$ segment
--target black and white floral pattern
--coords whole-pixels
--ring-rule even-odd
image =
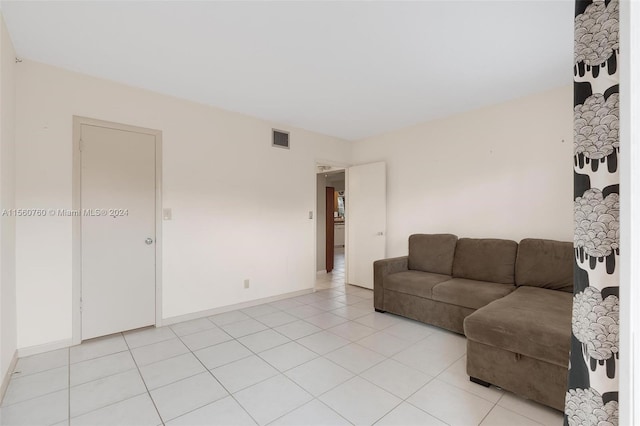
[[[602,191],[597,188],[590,188],[581,197],[577,197],[574,202],[574,248],[582,248],[589,256],[600,258],[611,255],[613,251],[619,249],[619,241],[620,237],[619,228],[619,212],[620,206],[618,193],[612,193],[604,197]]]
[[[618,404],[619,312],[619,287],[616,257],[620,255],[620,206],[618,166],[618,157],[620,153],[619,92],[618,62],[620,53],[618,0],[576,0],[574,52],[574,231],[575,265],[570,368],[565,408],[565,426],[618,426]]]
[[[576,250],[573,301],[571,358],[565,409],[565,424],[572,426],[618,426],[618,374],[617,363],[619,355],[619,287],[616,257],[620,254],[618,157],[619,153],[619,80],[617,71],[619,58],[619,23],[618,0],[576,0],[574,60],[574,246]]]
[[[584,345],[583,354],[586,360],[592,360],[592,369],[596,368],[598,363],[594,361],[603,361],[612,360],[614,364],[613,369],[615,373],[615,363],[612,358],[617,358],[619,350],[618,346],[619,338],[619,301],[617,296],[610,295],[603,299],[601,292],[597,288],[588,287],[584,291],[574,295],[572,318],[572,331],[575,337]]]
[[[585,102],[574,107],[574,155],[582,155],[591,159],[601,159],[611,154],[619,148],[619,94],[614,92],[607,100],[602,94],[596,93],[587,98]]]
[[[575,33],[574,40],[574,63],[577,64],[581,62],[589,66],[596,66],[600,65],[610,58],[615,51],[619,49],[619,22],[618,1],[605,2],[596,0],[587,7],[583,13],[578,15],[575,19],[574,26]]]
[[[565,412],[567,416],[569,426],[588,426],[592,425],[603,426],[614,426],[618,425],[618,402],[614,400],[610,401],[605,404],[601,395],[592,389],[572,389],[567,393],[566,400],[566,407]]]

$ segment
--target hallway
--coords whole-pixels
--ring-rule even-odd
[[[324,289],[342,286],[345,285],[345,251],[344,247],[336,247],[334,251],[334,269],[329,273],[318,273],[316,278],[315,289]]]

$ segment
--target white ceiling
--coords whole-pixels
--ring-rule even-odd
[[[82,1],[2,1],[2,12],[19,56],[76,71],[270,120],[352,140],[356,140],[440,117],[567,84],[572,82],[573,38],[573,1],[456,1],[449,0],[421,2],[300,2]]]

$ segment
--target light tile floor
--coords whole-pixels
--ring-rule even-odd
[[[341,287],[345,285],[345,249],[336,247],[334,250],[334,269],[329,273],[318,273],[315,288],[318,289],[323,289],[337,287]]]
[[[160,328],[148,328],[92,340],[76,346],[20,359],[0,409],[0,424],[5,425],[267,425],[561,425],[561,413],[493,387],[485,388],[470,382],[465,371],[465,337],[393,315],[373,312],[371,291],[351,286],[340,286],[281,301]]]

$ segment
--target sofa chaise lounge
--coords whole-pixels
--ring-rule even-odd
[[[472,381],[485,385],[493,384],[525,397],[560,410],[564,407],[570,343],[573,279],[573,248],[571,243],[538,239],[525,239],[518,243],[510,240],[458,238],[451,234],[416,234],[409,237],[409,256],[375,261],[374,266],[374,306],[377,312],[390,312],[467,335],[467,371]]]

